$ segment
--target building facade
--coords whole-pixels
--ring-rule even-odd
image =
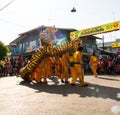
[[[26,32],[19,34],[19,37],[17,38],[9,44],[10,50],[11,50],[11,54],[12,56],[23,55],[31,55],[33,51],[34,51],[38,48],[39,48],[41,44],[40,35],[42,32],[43,34],[47,27],[48,28],[47,26],[42,26],[37,28],[36,28]],[[56,33],[52,36],[51,36],[48,34],[47,33],[46,39],[50,39],[48,38],[54,39],[54,43],[59,44],[59,43],[64,41],[69,38],[69,34],[71,31],[75,31],[75,29],[59,28],[55,28],[57,29]]]
[[[46,39],[47,40],[53,41],[54,43],[54,44],[58,45],[62,42],[66,41],[67,39],[69,42],[70,38],[70,32],[75,31],[76,31],[75,29],[65,28],[53,28],[55,29],[55,33],[53,35],[49,34],[49,30],[47,30],[48,26],[42,26],[38,27],[29,31],[19,34],[19,37],[12,41],[9,45],[11,52],[11,56],[16,56],[20,55],[27,56],[32,55],[36,49],[40,47],[41,43],[40,35],[43,35]],[[83,46],[83,51],[86,53],[90,53],[95,52],[97,51],[96,40],[96,39],[100,39],[98,37],[92,36],[88,36],[90,37],[86,37],[82,38]],[[46,30],[47,32],[47,34],[43,34],[45,33]]]
[[[98,50],[99,48],[102,52],[103,51],[113,54],[118,54],[119,56],[120,52],[120,48],[119,47],[115,48],[112,47],[112,44],[118,42],[120,42],[120,39],[116,39],[116,41],[109,42],[101,43],[97,44]]]

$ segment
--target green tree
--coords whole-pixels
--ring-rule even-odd
[[[5,59],[3,58],[7,57],[7,53],[11,52],[10,51],[8,47],[9,46],[4,45],[4,43],[0,41],[0,60]]]

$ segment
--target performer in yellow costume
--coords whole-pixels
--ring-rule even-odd
[[[41,62],[41,73],[43,80],[44,83],[47,83],[47,79],[45,66],[46,59],[43,59]]]
[[[37,83],[41,83],[42,81],[42,75],[41,68],[41,64],[39,64],[35,71],[36,73],[35,80]]]
[[[55,59],[55,63],[54,61],[55,65],[55,75],[61,77],[61,62],[60,57],[56,56]]]
[[[30,80],[33,81],[34,79],[37,83],[41,83],[42,81],[42,77],[41,64],[39,64],[37,68],[35,70],[30,76]]]
[[[74,61],[73,52],[70,52],[69,55],[69,62],[70,74],[72,77],[74,74]]]
[[[71,71],[75,71],[71,73],[73,74],[72,77],[71,85],[75,85],[77,79],[78,77],[80,81],[80,85],[83,86],[88,86],[84,81],[84,70],[82,58],[82,52],[83,48],[80,46],[79,45],[77,51],[73,54],[74,62],[73,70]]]
[[[55,64],[54,66],[55,61],[55,57],[50,57],[51,67],[51,76],[54,76],[55,74]]]
[[[93,73],[94,77],[97,77],[97,68],[99,60],[97,56],[96,56],[94,52],[90,59],[91,68]]]
[[[68,71],[69,73],[68,67],[69,61],[68,63],[69,57],[69,53],[67,51],[66,53],[62,55],[61,62],[61,67],[62,65],[61,69],[62,68],[61,81],[62,82],[68,83],[68,78],[69,74]]]
[[[45,65],[46,77],[50,78],[49,77],[51,76],[52,72],[52,63],[50,57],[45,60]]]
[[[35,80],[35,70],[33,73],[29,75],[30,82],[31,81]]]

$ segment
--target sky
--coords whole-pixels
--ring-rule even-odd
[[[73,28],[79,30],[97,26],[116,21],[120,21],[120,0],[0,0],[0,41],[1,41],[6,45],[7,45],[19,36],[19,34],[30,30],[38,27],[42,25],[48,26],[52,26],[55,25],[55,27],[66,28]],[[101,34],[97,36],[101,37],[104,36],[105,41],[113,41],[118,38],[120,38],[120,31],[113,31],[115,32],[110,32],[106,34]],[[78,12],[72,13],[71,10],[74,6]]]

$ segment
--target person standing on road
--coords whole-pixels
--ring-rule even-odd
[[[76,52],[74,52],[73,56],[74,60],[73,58],[74,65],[71,66],[73,66],[72,69],[72,73],[71,71],[72,77],[71,85],[75,85],[75,83],[78,77],[80,81],[80,86],[84,87],[82,86],[87,86],[89,85],[85,83],[84,80],[84,70],[83,66],[82,53],[83,48],[80,46],[79,45]]]
[[[68,83],[69,73],[68,67],[69,59],[69,52],[66,52],[66,53],[62,55],[61,62],[62,73],[61,76],[61,82],[63,83],[65,83],[63,82]]]
[[[95,53],[92,53],[94,54],[90,57],[90,61],[91,67],[94,77],[97,77],[97,69],[99,60]]]

